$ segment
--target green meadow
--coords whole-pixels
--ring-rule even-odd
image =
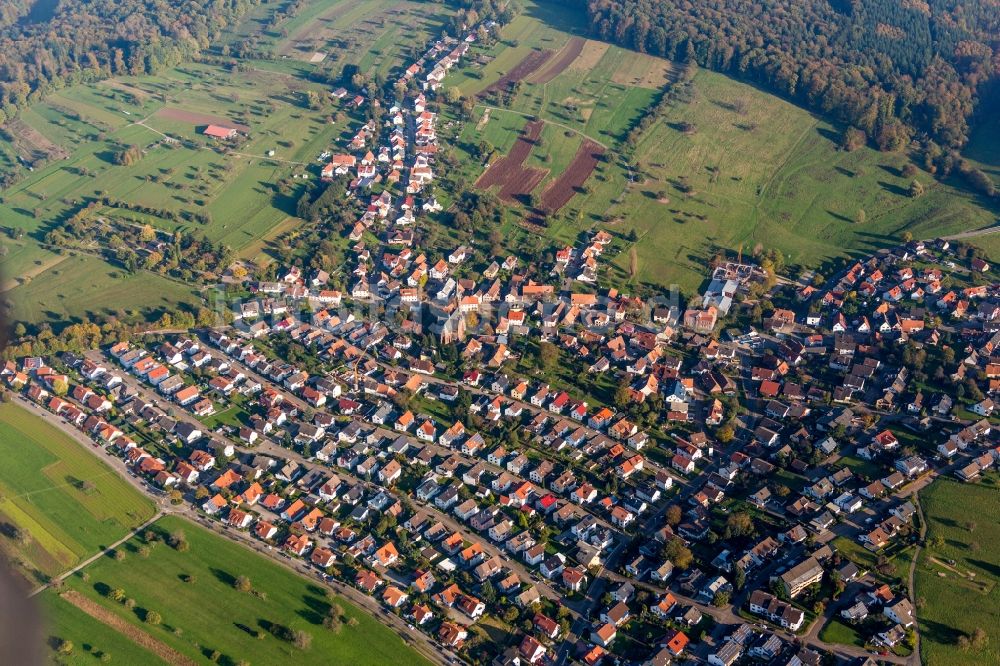
[[[67,581],[67,587],[82,594],[182,654],[202,664],[215,650],[221,654],[221,664],[247,658],[253,664],[297,663],[302,664],[357,664],[361,666],[395,663],[429,664],[388,628],[346,600],[267,559],[179,517],[164,517],[153,526],[161,538],[178,531],[183,532],[190,549],[182,553],[161,541],[154,542],[145,558],[137,552],[144,540],[136,538],[124,545],[125,559],[102,558],[86,568],[87,580],[75,575]],[[79,645],[89,639],[87,631],[92,619],[58,597],[46,600],[56,622],[51,633]],[[270,628],[277,624],[309,633],[313,639],[307,649],[298,648],[272,635]],[[348,620],[336,634],[321,624],[332,604],[338,604]],[[136,605],[131,609],[106,597],[107,590],[120,587]],[[249,577],[255,594],[235,590],[233,582],[241,575]],[[142,622],[148,609],[159,613],[163,622],[155,626]]]
[[[996,633],[1000,623],[1000,523],[995,519],[1000,513],[1000,492],[994,473],[976,483],[968,484],[945,478],[937,480],[919,495],[927,526],[928,543],[940,536],[945,545],[924,548],[919,556],[915,582],[922,660],[928,664],[1000,664],[1000,636]],[[985,630],[990,639],[986,647],[961,649],[960,637],[970,638],[977,627]]]
[[[117,473],[63,432],[21,407],[9,403],[0,405],[0,473],[0,520],[3,524],[0,547],[26,575],[40,581],[64,571],[125,535],[130,530],[152,517],[154,513],[152,502],[119,477]]]
[[[796,106],[757,88],[706,70],[696,72],[687,95],[673,102],[641,135],[631,155],[620,142],[645,110],[656,99],[677,68],[656,58],[588,41],[580,57],[547,84],[523,80],[507,111],[492,110],[488,123],[480,123],[484,110],[481,106],[458,138],[473,180],[484,168],[473,156],[480,141],[488,141],[501,154],[509,150],[529,114],[547,121],[543,144],[535,148],[526,165],[549,169],[549,174],[533,192],[537,195],[564,170],[584,135],[608,145],[612,158],[598,166],[584,190],[547,223],[546,236],[556,243],[574,243],[595,228],[605,228],[618,235],[606,281],[611,284],[644,283],[654,286],[674,283],[690,293],[706,278],[705,263],[719,250],[751,252],[757,246],[784,251],[787,263],[814,266],[844,257],[856,256],[896,242],[907,230],[916,238],[930,238],[988,226],[996,219],[997,205],[965,190],[954,178],[940,183],[920,169],[915,177],[926,189],[922,197],[909,197],[910,179],[902,174],[910,158],[906,153],[882,153],[866,147],[849,153],[839,149],[840,129]],[[444,82],[468,95],[484,90],[534,50],[559,51],[572,36],[584,34],[583,16],[553,3],[527,3],[525,11],[503,30],[501,43],[486,50],[487,66],[465,65]],[[969,153],[996,169],[994,145],[1000,130],[991,126],[975,135]],[[511,249],[531,245],[535,231],[521,230],[516,210],[504,235]],[[636,233],[637,275],[630,276],[627,236]],[[639,75],[659,61],[663,75],[660,86]]]

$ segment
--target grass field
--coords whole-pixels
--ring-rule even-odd
[[[605,281],[619,286],[631,282],[660,286],[674,283],[691,293],[703,282],[705,261],[720,249],[775,247],[785,252],[789,263],[815,264],[884,246],[907,230],[919,239],[993,224],[997,210],[949,182],[939,183],[920,172],[927,193],[915,200],[906,195],[910,179],[900,175],[908,157],[863,149],[850,153],[836,150],[838,130],[803,110],[755,88],[703,70],[694,77],[690,99],[676,103],[640,136],[633,154],[624,155],[622,140],[679,72],[673,63],[587,39],[584,12],[553,2],[528,1],[494,46],[477,45],[444,82],[469,96],[481,92],[532,53],[543,50],[553,54],[537,73],[523,82],[506,110],[492,110],[489,121],[479,126],[489,100],[481,100],[473,120],[454,130],[441,123],[441,139],[455,146],[461,163],[456,177],[472,183],[484,170],[475,148],[484,140],[503,154],[531,115],[547,123],[525,166],[548,171],[533,192],[537,196],[565,171],[585,137],[608,148],[584,187],[548,223],[543,240],[551,246],[575,242],[598,226],[620,234]],[[136,288],[119,290],[108,266],[85,266],[89,279],[73,285],[57,270],[83,272],[84,267],[60,262],[42,244],[46,232],[62,223],[86,199],[102,194],[149,207],[207,213],[212,219],[203,226],[151,217],[142,221],[169,231],[182,229],[230,246],[246,259],[268,260],[269,241],[301,224],[293,215],[301,185],[290,177],[315,168],[315,157],[336,142],[348,128],[328,122],[333,108],[310,110],[302,104],[305,91],[327,92],[310,75],[337,76],[346,64],[389,82],[438,35],[451,10],[443,5],[409,0],[314,0],[258,39],[276,58],[246,61],[239,71],[209,64],[187,63],[154,76],[124,77],[62,90],[21,114],[19,141],[0,143],[0,165],[12,165],[16,151],[53,145],[64,157],[37,169],[1,195],[0,216],[9,235],[6,277],[0,285],[15,306],[11,318],[35,323],[136,306],[146,317],[193,296],[175,285],[136,274],[120,281]],[[198,135],[199,125],[178,119],[177,112],[202,114],[250,127],[250,138],[235,152],[221,151]],[[1000,129],[995,121],[973,134],[969,157],[995,176]],[[524,229],[525,210],[513,205],[501,231],[510,252],[531,248],[540,239],[536,228]],[[267,4],[255,9],[221,41],[230,44],[261,31],[277,7]],[[143,158],[130,167],[115,165],[113,157],[125,144],[143,148]],[[638,274],[630,278],[626,236],[637,233]],[[581,48],[563,70],[541,77],[568,47]],[[1000,249],[997,238],[982,238],[991,254]],[[441,188],[437,195],[447,205],[450,193]],[[279,192],[278,182],[297,183]],[[164,133],[182,142],[164,142]]]
[[[37,597],[41,611],[47,623],[43,632],[48,646],[53,647],[62,639],[71,640],[75,646],[71,655],[59,655],[58,663],[83,666],[101,663],[102,654],[110,655],[112,664],[167,664],[163,660],[132,642],[126,637],[59,598],[55,591],[48,590]]]
[[[167,517],[156,523],[156,529],[165,535],[182,529],[191,548],[186,552],[180,552],[158,541],[146,559],[135,553],[141,541],[127,542],[125,561],[103,558],[87,568],[89,580],[74,576],[66,585],[103,606],[170,647],[201,663],[215,649],[223,655],[219,663],[234,663],[243,658],[254,664],[296,663],[301,664],[419,664],[428,663],[379,622],[341,598],[325,596],[324,591],[306,579],[242,547],[179,518]],[[78,646],[90,640],[101,648],[103,638],[88,638],[91,619],[60,598],[50,598],[45,601],[53,616],[53,635],[71,640]],[[270,635],[265,628],[275,623],[312,634],[312,646],[303,651]],[[340,605],[347,617],[357,619],[357,626],[345,625],[337,635],[320,624],[332,602]],[[137,603],[133,610],[106,598],[100,591],[108,587],[122,589]],[[235,590],[232,583],[238,575],[246,575],[262,597]],[[159,627],[142,623],[146,610],[156,610],[164,619]],[[194,576],[194,582],[181,582],[183,575]],[[250,634],[259,631],[265,636],[259,639]]]
[[[852,627],[834,618],[822,628],[819,635],[820,640],[829,643],[855,646],[860,647],[864,647],[864,640],[858,632]]]
[[[992,233],[977,237],[969,238],[967,242],[982,249],[992,264],[1000,261],[1000,233]]]
[[[131,275],[99,258],[86,255],[78,255],[65,258],[26,282],[8,291],[5,295],[12,305],[14,318],[19,320],[59,322],[63,324],[75,321],[82,321],[99,315],[136,314],[143,312],[155,315],[165,310],[175,312],[179,304],[192,305],[197,302],[197,289],[143,270]]]
[[[25,573],[40,580],[69,568],[125,535],[131,529],[153,516],[153,505],[107,466],[64,433],[19,406],[4,403],[0,408],[0,457],[4,461],[0,468],[0,521],[6,525],[13,525],[30,538],[15,539],[7,528],[0,537],[0,547],[9,554]]]
[[[13,305],[13,320],[62,322],[66,317],[82,317],[109,308],[136,308],[152,316],[161,308],[196,300],[192,290],[150,274],[126,276],[98,258],[70,260],[57,270],[45,270],[54,255],[42,245],[46,233],[75,211],[80,202],[98,194],[157,209],[207,212],[212,218],[205,226],[128,213],[124,217],[172,231],[180,228],[258,257],[274,229],[288,223],[298,191],[278,195],[275,183],[307,168],[341,130],[328,123],[321,112],[302,107],[302,91],[319,86],[278,73],[259,71],[232,73],[211,66],[190,64],[154,76],[121,78],[62,91],[24,113],[23,122],[65,150],[69,156],[40,168],[3,193],[0,210],[9,233],[24,232],[17,241],[8,241],[3,287]],[[251,127],[251,135],[236,155],[217,151],[197,133],[201,126],[177,119],[164,109],[209,115]],[[132,167],[116,166],[111,157],[123,144],[142,147],[143,158]],[[182,143],[165,143],[163,133],[181,139]],[[271,149],[280,161],[261,159]]]
[[[302,49],[327,48],[330,58],[315,64],[294,60],[252,61],[253,69],[237,72],[206,64],[187,63],[154,76],[123,77],[62,90],[21,114],[22,134],[56,147],[65,158],[53,160],[4,192],[0,204],[3,225],[14,240],[6,241],[5,275],[0,287],[13,307],[14,321],[64,323],[66,319],[132,309],[151,319],[163,309],[198,300],[193,290],[149,274],[126,275],[95,257],[64,260],[43,247],[44,235],[73,213],[80,202],[100,194],[152,208],[208,213],[212,220],[204,226],[133,213],[118,216],[171,231],[184,230],[230,246],[247,259],[267,260],[268,241],[300,223],[292,216],[299,189],[278,193],[276,183],[311,168],[317,155],[330,147],[345,129],[327,122],[332,109],[312,110],[303,107],[304,92],[311,89],[325,94],[326,88],[307,79],[318,67],[335,72],[348,63],[387,78],[439,31],[451,10],[407,0],[316,0],[264,37],[264,44],[295,57],[307,55]],[[177,117],[177,111],[205,115],[250,127],[250,135],[235,154],[217,150],[197,133],[201,126]],[[231,41],[257,31],[273,7],[261,7],[225,36]],[[143,149],[143,159],[128,168],[113,164],[114,153],[129,144]],[[13,166],[15,152],[26,150],[23,139],[20,144],[0,143],[2,161]],[[182,140],[172,144],[164,141],[164,134]],[[261,159],[273,149],[276,160]]]
[[[948,479],[939,479],[920,495],[922,508],[928,524],[928,540],[941,536],[946,544],[940,548],[927,548],[921,552],[916,573],[916,596],[924,605],[917,604],[923,663],[947,666],[953,664],[1000,664],[1000,636],[996,633],[1000,624],[1000,523],[996,518],[1000,513],[1000,489],[982,484],[964,484]],[[989,645],[983,650],[961,651],[956,645],[959,637],[971,635],[978,626],[989,634]],[[949,559],[956,561],[954,566],[948,564]]]

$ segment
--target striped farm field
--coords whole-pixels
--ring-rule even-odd
[[[70,568],[150,518],[154,512],[153,504],[134,489],[113,470],[67,434],[22,407],[8,403],[0,405],[0,504],[0,549],[12,559],[21,571],[34,580],[39,581]]]

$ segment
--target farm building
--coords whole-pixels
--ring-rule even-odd
[[[203,131],[204,135],[214,138],[223,139],[231,139],[235,137],[237,133],[237,129],[214,125],[208,125]]]

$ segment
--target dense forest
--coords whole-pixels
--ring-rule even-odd
[[[976,0],[586,0],[591,29],[597,37],[641,51],[697,64],[753,81],[859,129],[882,149],[898,149],[915,136],[925,136],[932,150],[960,148],[966,141],[977,100],[995,85],[1000,63],[1000,11],[995,2]]]
[[[14,24],[24,19],[33,5],[32,0],[4,0],[0,5],[0,29]]]
[[[0,10],[0,125],[22,108],[51,91],[73,83],[104,78],[117,74],[137,74],[153,72],[178,63],[206,48],[222,29],[236,21],[260,0],[62,0],[51,4],[52,13],[43,20],[34,21],[34,3],[3,0]]]

